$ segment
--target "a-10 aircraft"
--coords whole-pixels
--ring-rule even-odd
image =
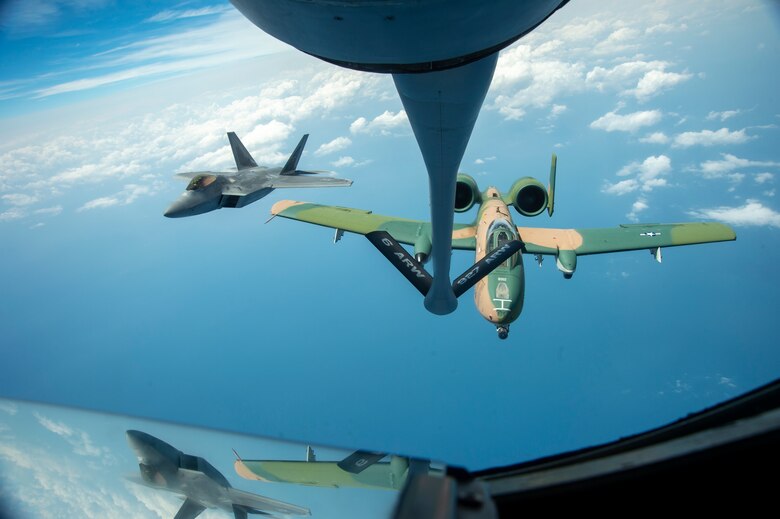
[[[452,249],[475,250],[477,263],[453,281],[453,292],[459,296],[476,284],[474,296],[476,306],[481,315],[496,327],[499,339],[507,339],[509,325],[519,317],[524,303],[524,279],[523,254],[533,254],[540,264],[544,255],[555,256],[558,269],[569,279],[576,270],[578,256],[647,249],[661,262],[661,247],[666,247],[734,240],[737,236],[729,226],[717,223],[627,224],[612,228],[590,229],[558,229],[519,227],[513,222],[509,209],[510,204],[524,217],[534,217],[545,211],[552,217],[554,206],[554,192],[557,157],[553,154],[548,188],[532,177],[524,177],[515,182],[507,195],[503,195],[493,186],[481,193],[474,178],[462,173],[458,175],[454,212],[464,212],[477,204],[481,205],[475,222],[471,224],[455,224],[452,236]],[[275,204],[271,210],[272,215],[335,228],[337,241],[345,231],[365,235],[424,296],[430,288],[433,280],[423,266],[431,251],[431,224],[426,222],[378,215],[370,211],[283,200]],[[399,243],[414,246],[414,256],[410,255]]]
[[[186,454],[160,439],[142,431],[128,430],[126,434],[129,445],[137,455],[141,475],[140,479],[128,478],[136,483],[158,489],[169,491],[183,496],[184,500],[174,519],[194,519],[208,508],[216,508],[232,514],[237,519],[247,519],[249,513],[273,517],[277,514],[286,517],[290,515],[310,515],[310,511],[305,508],[233,488],[224,476],[218,470],[202,457]]]
[[[245,460],[237,456],[233,466],[237,474],[246,479],[265,482],[287,483],[332,488],[359,488],[385,490],[401,490],[409,477],[414,474],[441,474],[443,469],[431,466],[430,460],[417,459],[377,452],[358,450],[339,461],[318,461],[310,445],[306,451],[305,461],[289,460]],[[389,461],[380,461],[388,456]]]
[[[297,166],[309,134],[304,135],[285,165],[280,168],[269,168],[258,165],[234,132],[228,132],[228,137],[232,150],[237,170],[221,172],[204,171],[180,173],[175,176],[191,179],[184,193],[165,211],[164,216],[173,218],[191,216],[208,212],[225,207],[232,208],[243,207],[264,197],[277,188],[330,187],[347,187],[353,184],[351,180],[320,175],[327,171],[314,171],[298,170]]]

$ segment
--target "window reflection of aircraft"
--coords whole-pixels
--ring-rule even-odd
[[[328,176],[310,176],[325,172],[297,170],[297,165],[308,137],[305,134],[283,168],[269,168],[258,166],[235,133],[229,131],[228,135],[238,172],[213,172],[209,171],[181,173],[177,176],[191,179],[184,193],[163,213],[167,217],[185,217],[204,213],[224,207],[236,208],[245,206],[266,196],[276,188],[331,187],[351,186],[352,181]]]
[[[454,295],[459,296],[475,284],[474,300],[480,314],[496,327],[499,338],[507,338],[510,324],[520,316],[524,299],[524,273],[522,254],[534,254],[540,263],[544,255],[554,256],[558,268],[568,280],[575,273],[578,256],[614,252],[648,249],[660,263],[662,247],[732,240],[737,237],[729,226],[717,223],[633,224],[603,229],[553,229],[517,227],[513,221],[509,209],[510,204],[522,215],[528,217],[537,216],[546,210],[551,217],[554,206],[554,189],[557,158],[553,155],[548,188],[532,177],[518,179],[505,197],[493,186],[481,193],[474,179],[464,173],[458,176],[454,211],[463,212],[478,204],[480,208],[475,223],[468,225],[456,224],[452,233],[452,248],[476,251],[476,263],[452,283]],[[281,200],[270,209],[273,215],[338,229],[337,234],[344,231],[365,235],[424,296],[432,288],[432,279],[422,266],[431,252],[432,228],[430,223],[377,215],[368,211]],[[414,246],[413,258],[398,242]]]
[[[429,474],[440,475],[443,470],[431,467],[430,461],[391,455],[388,461],[380,461],[388,454],[363,451],[356,451],[340,461],[317,461],[313,450],[307,446],[305,461],[289,460],[245,460],[238,457],[234,463],[234,467],[238,475],[246,479],[267,482],[289,483],[312,486],[339,488],[343,487],[373,489],[400,490],[411,474]]]
[[[426,309],[437,314],[446,314],[456,310],[457,300],[450,279],[450,254],[456,177],[460,163],[495,70],[499,51],[530,32],[569,0],[493,0],[486,2],[471,0],[402,0],[388,1],[366,0],[335,1],[269,0],[230,0],[239,11],[262,30],[308,54],[337,65],[357,70],[391,74],[421,151],[430,179],[431,233],[434,278],[425,298]]]
[[[233,514],[236,519],[247,519],[248,514],[275,515],[311,515],[308,509],[233,488],[224,476],[206,460],[200,457],[185,454],[162,440],[141,431],[130,430],[126,433],[128,442],[138,457],[141,479],[135,482],[154,488],[162,489],[185,496],[185,500],[174,519],[193,519],[208,508],[217,508]]]

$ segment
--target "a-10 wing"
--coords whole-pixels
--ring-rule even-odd
[[[336,461],[297,461],[275,460],[236,460],[234,466],[236,473],[245,479],[298,484],[312,486],[339,488],[356,488],[400,490],[406,477],[406,461],[393,463],[383,462],[372,464],[359,474],[350,473],[340,468]]]
[[[524,244],[523,250],[528,253],[556,255],[560,251],[573,251],[577,256],[615,252],[647,249],[736,240],[736,233],[725,224],[696,222],[692,223],[658,224],[626,224],[613,228],[575,229],[553,229],[518,227],[518,232]]]
[[[387,231],[396,241],[413,246],[422,237],[431,237],[431,226],[429,222],[392,217],[375,214],[371,211],[337,206],[330,206],[287,200],[282,200],[273,205],[271,209],[272,215],[305,222],[353,233],[364,235],[374,231]],[[472,225],[455,224],[453,234],[453,249],[475,250],[475,235],[476,227]]]
[[[675,224],[629,224],[611,228],[577,229],[554,229],[517,227],[524,253],[557,255],[562,251],[579,255],[585,255],[666,247],[733,240],[737,237],[729,226],[718,223],[679,223]],[[430,224],[426,222],[383,216],[364,210],[283,200],[275,204],[270,211],[274,215],[364,235],[372,231],[385,230],[399,242],[413,246],[424,233],[430,236]],[[474,225],[455,224],[453,234],[453,249],[474,250],[476,229]]]

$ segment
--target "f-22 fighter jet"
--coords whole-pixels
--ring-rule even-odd
[[[204,171],[181,173],[176,176],[191,179],[185,191],[165,212],[164,216],[173,218],[191,216],[208,212],[224,207],[234,208],[243,207],[264,197],[277,188],[330,187],[347,187],[353,184],[351,180],[319,175],[328,172],[298,170],[297,166],[309,134],[304,135],[285,165],[280,168],[268,168],[257,164],[234,132],[228,132],[228,136],[237,168],[236,172],[220,172]]]
[[[308,509],[233,488],[224,476],[205,459],[184,453],[165,442],[149,434],[134,429],[126,432],[128,442],[138,457],[141,479],[133,481],[139,484],[180,494],[184,497],[184,501],[174,519],[194,519],[208,508],[217,508],[233,514],[236,519],[247,519],[248,514],[257,514],[274,517],[276,513],[283,516],[296,515],[311,515]]]

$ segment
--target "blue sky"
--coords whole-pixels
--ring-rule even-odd
[[[645,252],[582,258],[573,279],[565,282],[550,260],[540,269],[527,257],[526,303],[508,341],[500,343],[465,295],[455,313],[441,318],[425,313],[420,297],[363,238],[348,235],[334,247],[329,230],[276,220],[264,225],[273,202],[286,198],[364,208],[378,213],[424,219],[428,212],[427,176],[390,77],[341,70],[295,51],[264,35],[225,3],[150,3],[141,10],[110,2],[40,2],[51,15],[31,21],[32,3],[5,7],[0,55],[0,233],[4,246],[0,317],[3,332],[0,395],[343,447],[365,447],[434,458],[475,469],[516,462],[610,440],[656,426],[773,380],[780,370],[774,327],[778,305],[778,198],[780,101],[778,14],[776,5],[759,2],[648,2],[626,11],[621,2],[572,2],[526,38],[502,52],[495,77],[461,166],[481,185],[507,189],[516,178],[529,174],[546,181],[552,151],[559,155],[555,216],[515,222],[548,227],[605,227],[627,222],[723,221],[736,227],[737,242],[667,250],[660,266]],[[350,189],[277,191],[252,206],[180,220],[163,219],[162,212],[184,187],[175,172],[233,166],[225,131],[236,131],[260,164],[282,164],[303,133],[311,134],[302,167],[333,170],[356,181]],[[453,254],[454,275],[474,262],[467,253]],[[470,222],[473,211],[455,219]]]

